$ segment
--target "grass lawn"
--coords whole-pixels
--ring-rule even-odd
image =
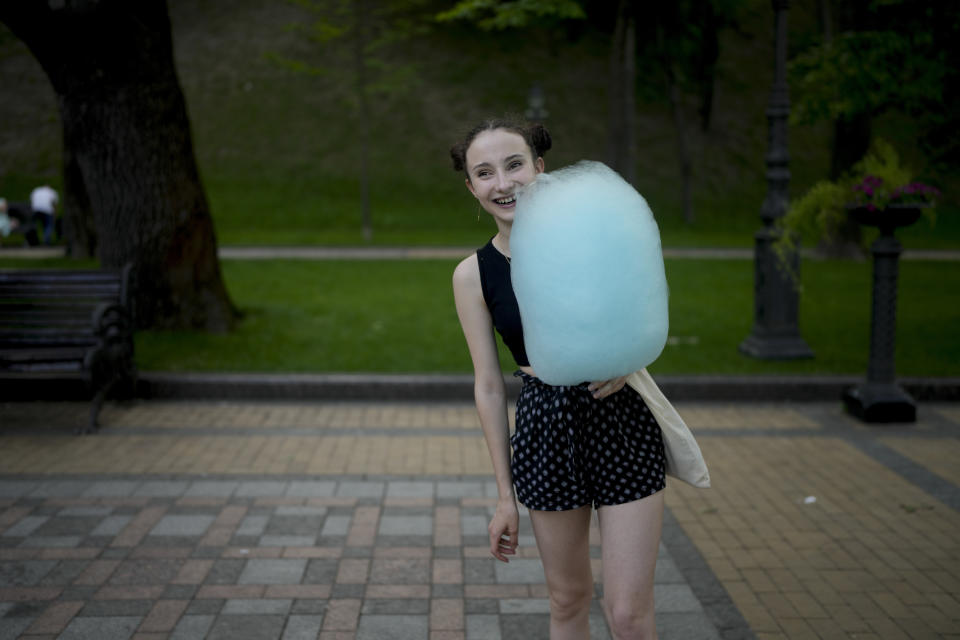
[[[470,372],[471,365],[453,306],[450,278],[454,261],[421,261],[223,262],[225,277],[234,300],[247,316],[230,336],[182,332],[140,332],[137,337],[137,360],[142,370],[187,371],[304,372]],[[650,370],[660,374],[864,374],[868,355],[870,300],[870,264],[866,262],[810,261],[804,264],[800,325],[802,334],[817,355],[813,360],[790,362],[761,362],[738,354],[737,346],[752,326],[752,262],[746,261],[668,260],[666,267],[671,290],[671,336],[675,338]],[[907,262],[902,263],[898,316],[897,373],[906,376],[960,376],[960,339],[954,329],[960,325],[960,263]],[[505,371],[514,369],[509,354],[500,349]]]
[[[454,309],[450,280],[455,260],[363,261],[223,260],[222,266],[230,293],[245,316],[236,331],[222,336],[195,332],[143,331],[136,335],[137,363],[143,371],[326,372],[470,372],[471,365]],[[749,334],[753,321],[752,262],[744,260],[669,260],[665,262],[670,289],[671,342],[650,370],[662,374],[865,374],[868,355],[871,271],[870,262],[838,261],[806,261],[802,268],[800,331],[817,356],[812,360],[764,363],[741,355],[736,346]],[[898,376],[960,376],[960,262],[902,261],[899,291],[896,364]],[[0,260],[0,267],[91,266],[58,260]],[[514,369],[509,353],[500,347],[505,372]]]

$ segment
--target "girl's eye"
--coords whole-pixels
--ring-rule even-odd
[[[521,166],[522,166],[522,162],[518,160],[510,163],[508,166],[511,169],[515,169]]]

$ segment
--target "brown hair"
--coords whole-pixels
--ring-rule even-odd
[[[534,159],[542,156],[552,147],[552,139],[546,128],[541,123],[531,123],[512,116],[507,116],[502,118],[493,118],[485,120],[468,131],[462,141],[451,147],[450,152],[454,171],[466,171],[466,152],[476,137],[483,132],[499,129],[503,129],[520,135],[525,141],[532,152]]]

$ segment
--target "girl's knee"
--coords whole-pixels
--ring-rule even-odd
[[[550,594],[550,608],[551,616],[559,621],[571,620],[588,613],[592,598],[592,589],[576,587],[567,589],[551,589]]]
[[[619,602],[605,602],[605,608],[612,635],[615,640],[653,640],[657,637],[656,632],[655,619],[653,607],[644,606],[634,601]]]

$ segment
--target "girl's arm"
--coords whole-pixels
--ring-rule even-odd
[[[510,467],[509,431],[505,385],[500,367],[492,320],[483,298],[476,254],[463,260],[454,271],[453,286],[457,312],[473,362],[475,377],[474,395],[479,418],[492,463],[499,497],[496,512],[489,526],[491,552],[499,561],[508,562],[507,555],[514,555],[518,542],[518,515]]]

